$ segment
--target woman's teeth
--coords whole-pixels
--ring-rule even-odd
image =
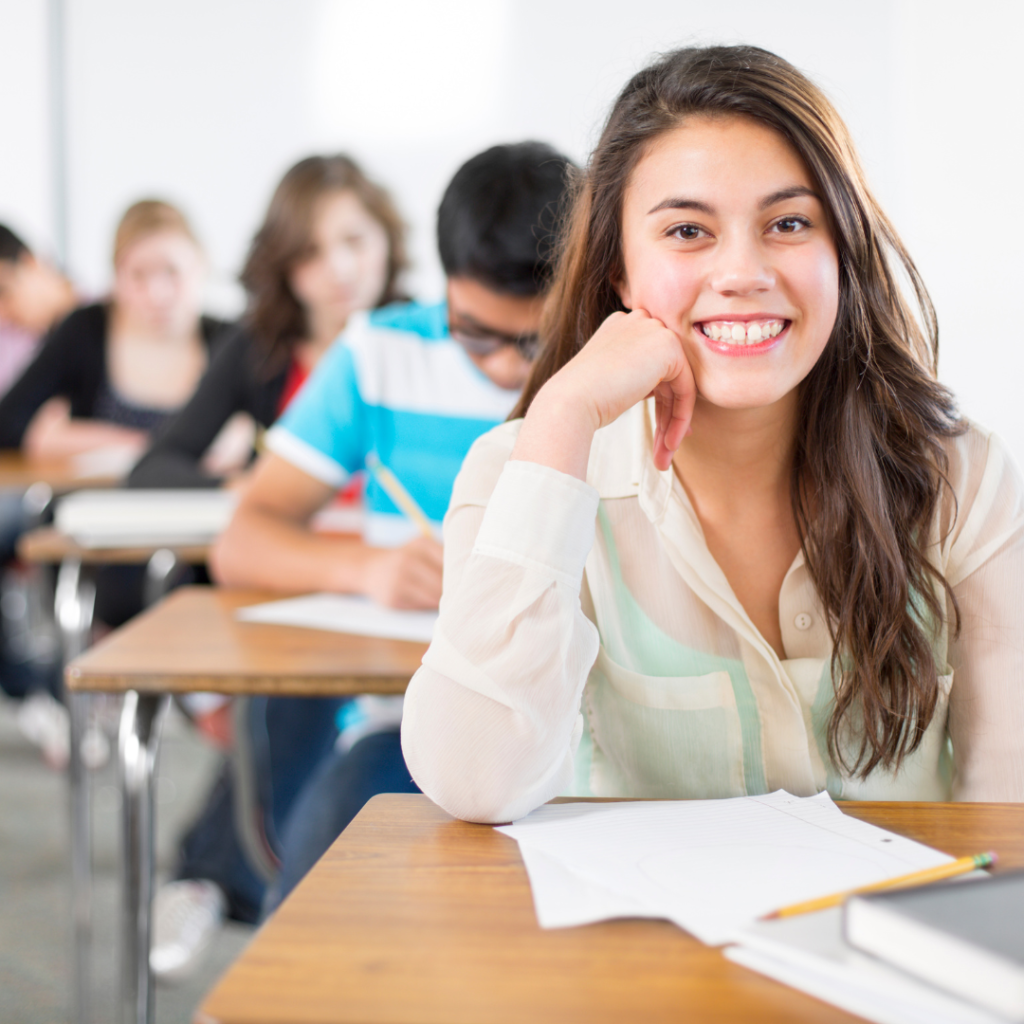
[[[785,327],[785,320],[772,319],[763,321],[737,322],[720,321],[700,323],[700,330],[709,338],[729,344],[742,345],[751,345],[776,337]]]

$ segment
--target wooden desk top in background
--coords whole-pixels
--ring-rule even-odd
[[[427,645],[294,627],[240,622],[233,615],[237,608],[280,598],[265,592],[184,586],[116,631],[66,666],[65,677],[70,690],[121,692],[128,690],[174,693],[209,691],[231,694],[294,696],[320,696],[363,693],[402,694],[419,665]]]
[[[205,564],[209,551],[209,544],[171,544],[122,547],[83,547],[71,538],[52,527],[41,527],[22,534],[17,543],[17,555],[25,562],[37,564],[56,564],[67,558],[76,558],[85,563],[98,564],[119,564],[140,565],[145,564],[155,551],[165,548],[174,552],[181,561],[193,565]]]
[[[26,488],[37,483],[46,484],[57,491],[90,487],[105,487],[112,486],[119,482],[119,477],[106,474],[83,476],[75,459],[30,459],[18,451],[0,449],[0,488]]]
[[[857,1018],[732,963],[666,921],[623,920],[543,932],[536,923],[528,879],[515,841],[484,826],[454,821],[424,797],[392,794],[373,798],[205,999],[194,1020],[199,1024],[569,1024],[679,1024],[852,1024]],[[1024,866],[1024,806],[1014,805],[842,803],[843,811],[958,856],[995,848],[1001,869]]]

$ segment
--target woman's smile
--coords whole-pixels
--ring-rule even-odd
[[[694,328],[699,334],[704,344],[712,351],[727,356],[750,356],[763,354],[774,349],[783,342],[785,333],[792,322],[788,318],[766,315],[753,315],[748,318],[727,317],[713,318],[694,324]]]

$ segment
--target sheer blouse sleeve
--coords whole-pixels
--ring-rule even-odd
[[[581,609],[580,594],[584,565],[593,542],[598,499],[596,490],[572,477],[532,463],[508,461],[518,425],[506,424],[480,439],[469,454],[458,479],[444,527],[445,550],[444,593],[434,639],[407,692],[402,728],[402,744],[408,766],[419,787],[449,813],[466,820],[500,822],[516,819],[565,789],[572,780],[574,755],[582,734],[581,695],[598,650],[597,630]]]

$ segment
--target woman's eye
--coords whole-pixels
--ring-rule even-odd
[[[704,234],[703,229],[696,225],[692,224],[686,224],[673,227],[669,232],[672,236],[685,240],[695,240],[699,238]]]
[[[805,219],[797,217],[788,217],[780,220],[775,223],[774,227],[779,233],[788,234],[792,234],[810,226]]]

